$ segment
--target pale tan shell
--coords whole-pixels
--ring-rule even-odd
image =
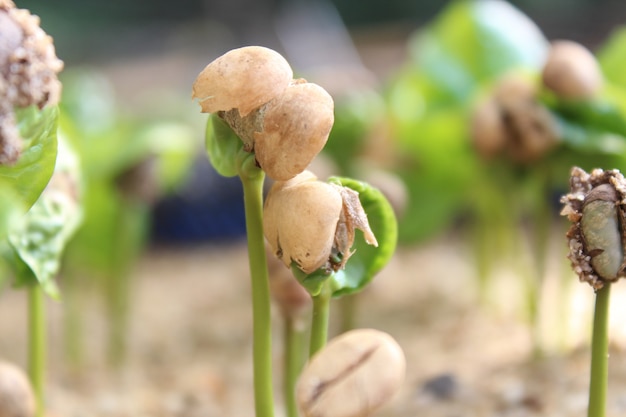
[[[28,379],[22,370],[10,363],[0,361],[0,417],[33,417],[35,414],[35,400],[32,388]]]
[[[313,83],[297,82],[290,85],[283,94],[267,104],[264,112],[263,131],[254,133],[254,151],[258,163],[270,178],[281,181],[289,179],[306,169],[317,154],[322,150],[326,143],[334,121],[334,103],[332,97],[321,87]]]
[[[328,345],[316,354],[303,370],[296,387],[296,396],[299,407],[304,417],[356,417],[367,416],[391,399],[401,386],[404,380],[406,371],[406,361],[401,348],[389,334],[373,329],[359,329],[347,332],[331,340]]]
[[[273,253],[282,260],[285,265],[290,266],[294,261],[304,273],[311,273],[326,264],[331,253],[335,237],[335,233],[342,209],[343,204],[341,196],[333,186],[316,180],[310,172],[306,171],[286,182],[278,182],[274,184],[266,199],[263,216],[264,233]]]
[[[473,144],[480,155],[486,158],[490,158],[500,153],[506,146],[507,137],[506,136],[506,129],[498,103],[492,98],[487,98],[476,104],[472,114],[470,127]]]
[[[553,42],[542,72],[542,80],[546,87],[565,99],[588,99],[596,95],[603,85],[603,77],[599,66],[593,54],[585,47],[575,42],[562,40]]]
[[[249,46],[231,50],[208,64],[198,76],[193,85],[192,98],[199,100],[203,112],[210,113],[237,109],[242,117],[281,94],[290,83],[293,77],[293,72],[290,66],[283,56],[271,49],[259,46]]]

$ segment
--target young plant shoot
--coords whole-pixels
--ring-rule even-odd
[[[320,87],[302,80],[293,80],[293,71],[285,59],[275,51],[264,47],[252,46],[229,51],[208,65],[198,76],[193,86],[193,97],[199,100],[203,112],[211,113],[207,127],[207,150],[209,159],[217,171],[224,176],[239,175],[243,185],[249,259],[252,284],[253,307],[253,356],[256,415],[266,417],[274,416],[271,361],[270,299],[262,220],[263,212],[263,186],[265,175],[275,180],[288,180],[304,170],[325,144],[334,119],[332,98]]]
[[[1,0],[0,5],[0,82],[3,93],[0,103],[0,195],[8,195],[11,199],[2,199],[1,213],[9,213],[9,217],[0,218],[0,251],[15,274],[17,286],[28,286],[28,326],[29,340],[28,363],[30,377],[35,396],[35,416],[39,417],[44,415],[44,376],[46,352],[44,294],[56,295],[56,286],[53,280],[59,268],[60,257],[67,241],[80,221],[77,187],[77,167],[71,150],[61,144],[57,154],[57,103],[60,97],[61,85],[56,76],[63,67],[63,62],[57,58],[52,40],[39,26],[39,18],[22,9],[17,9],[11,0]],[[6,209],[5,204],[14,206],[10,211]]]
[[[588,417],[605,417],[608,377],[608,344],[609,300],[611,284],[626,275],[624,257],[624,245],[626,234],[624,227],[626,216],[624,204],[626,196],[626,181],[621,173],[616,170],[604,171],[600,169],[593,170],[590,174],[575,166],[572,170],[570,181],[570,193],[562,197],[563,209],[561,214],[566,215],[572,224],[567,234],[569,250],[568,257],[581,282],[586,282],[594,289],[596,297],[592,337]]]
[[[199,100],[203,111],[211,113],[207,126],[206,145],[209,159],[219,174],[226,176],[238,175],[243,183],[249,258],[252,282],[255,404],[257,417],[272,417],[273,411],[271,357],[269,288],[264,236],[272,253],[284,263],[313,297],[313,328],[311,332],[311,355],[325,345],[327,337],[329,303],[331,296],[355,291],[363,287],[389,259],[395,247],[397,231],[393,209],[379,191],[357,181],[340,178],[331,179],[328,183],[319,182],[306,168],[325,145],[334,121],[334,103],[330,95],[321,87],[302,79],[294,80],[290,66],[280,54],[263,47],[253,46],[233,50],[216,59],[201,72],[193,86],[193,97]],[[362,230],[368,244],[377,245],[376,231],[369,227],[367,205],[372,207],[384,243],[379,254],[355,263],[356,270],[348,274],[347,260],[354,254],[355,229]],[[275,181],[264,205],[262,190],[265,174]],[[292,400],[293,386],[285,388],[290,416],[295,414]],[[360,256],[366,257],[369,252],[358,250]]]

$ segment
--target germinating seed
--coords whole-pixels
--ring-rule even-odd
[[[297,384],[296,391],[297,401],[304,417],[355,417],[368,415],[392,398],[404,380],[406,364],[404,354],[395,340],[386,333],[372,329],[359,329],[347,332],[330,341],[326,347],[317,353],[303,371]]]
[[[582,209],[581,227],[587,252],[591,257],[591,263],[598,276],[610,281],[615,280],[623,261],[623,253],[620,228],[618,218],[616,202],[617,196],[615,190],[610,184],[602,184],[594,189],[587,197]],[[604,199],[592,199],[596,194],[604,193]]]

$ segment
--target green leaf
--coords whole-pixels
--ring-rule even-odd
[[[603,131],[617,134],[622,136],[626,136],[626,118],[622,108],[612,101],[604,98],[587,101],[569,101],[557,100],[551,103],[546,103],[554,112],[558,113],[561,118],[567,119],[598,131]]]
[[[361,236],[357,236],[353,247],[354,253],[347,262],[344,269],[332,274],[333,284],[333,297],[357,292],[364,288],[388,262],[394,253],[397,243],[398,231],[396,218],[392,206],[381,191],[364,182],[342,177],[330,177],[328,181],[351,189],[359,193],[359,199],[364,210],[367,215],[370,227],[378,242],[378,247],[368,245]]]
[[[152,145],[151,149],[157,157],[157,178],[162,189],[166,191],[170,191],[180,185],[187,177],[193,164],[194,159],[197,154],[197,149],[194,132],[187,126],[179,123],[163,122],[148,126],[143,134],[151,138]]]
[[[208,118],[205,137],[206,141],[206,149],[208,158],[212,165],[219,174],[225,177],[232,177],[238,174],[236,159],[237,154],[243,147],[243,142],[221,118],[215,114],[210,114]]]
[[[597,53],[597,58],[606,79],[607,80],[626,89],[626,71],[623,69],[626,68],[626,26],[621,26],[613,31],[609,38]]]
[[[624,155],[626,152],[626,137],[622,135],[598,128],[592,125],[583,124],[564,118],[556,113],[555,117],[559,125],[562,141],[570,148],[586,155],[596,154],[613,155]]]
[[[379,93],[370,89],[358,89],[350,92],[340,97],[335,100],[334,123],[324,150],[326,154],[330,155],[340,167],[342,173],[349,173],[352,169],[351,165],[357,156],[361,153],[370,133],[373,129],[382,119],[384,115],[385,104]]]
[[[22,153],[16,164],[10,166],[0,165],[0,187],[13,190],[20,204],[26,209],[30,208],[39,197],[49,181],[54,169],[57,151],[57,127],[58,111],[57,107],[47,107],[41,110],[34,106],[16,110],[19,132],[22,139]]]
[[[3,185],[0,188],[0,201],[2,202],[0,205],[0,241],[5,239],[11,226],[19,222],[21,217],[26,210],[18,197],[12,189]]]
[[[446,91],[461,102],[469,98],[480,83],[487,82],[509,70],[517,68],[537,69],[542,65],[547,51],[548,43],[538,27],[524,14],[507,2],[498,0],[482,1],[465,0],[452,2],[425,29],[418,32],[411,38],[409,45],[413,64],[417,70],[425,74],[439,86],[441,90]]]
[[[79,170],[78,161],[72,149],[60,142],[59,153],[54,174],[48,186],[37,201],[24,216],[22,222],[11,228],[8,238],[15,255],[16,286],[40,284],[45,292],[51,296],[58,297],[58,291],[54,278],[59,270],[61,256],[67,242],[79,225],[82,217],[81,208],[79,202]]]

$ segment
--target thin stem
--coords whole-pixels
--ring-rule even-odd
[[[356,328],[356,319],[358,311],[358,298],[359,296],[358,293],[344,296],[339,299],[339,304],[341,312],[341,332],[346,332],[355,328]]]
[[[311,333],[310,342],[309,357],[311,357],[318,351],[325,346],[327,341],[331,293],[331,289],[329,285],[330,279],[328,279],[322,286],[322,288],[319,294],[313,297],[313,307]]]
[[[254,158],[249,158],[241,163],[239,170],[243,187],[248,247],[249,263],[251,278],[253,317],[253,361],[254,375],[255,409],[257,417],[270,417],[274,416],[273,403],[272,361],[271,334],[270,298],[268,272],[265,252],[262,220],[263,200],[263,190],[264,172],[253,166]]]
[[[604,287],[597,291],[595,305],[591,353],[591,362],[589,400],[588,417],[605,417],[607,387],[608,383],[608,333],[609,311],[610,283],[605,283]]]
[[[28,365],[29,375],[35,396],[36,406],[36,417],[42,417],[44,414],[44,388],[46,353],[46,341],[44,301],[44,294],[40,285],[33,285],[28,288],[28,324],[29,338]]]
[[[65,359],[74,371],[79,370],[83,364],[84,356],[83,335],[82,326],[83,324],[81,312],[83,290],[78,274],[75,270],[67,269],[63,275],[63,292],[64,296],[63,309],[63,328],[64,350]]]
[[[284,321],[285,366],[284,364],[283,388],[286,413],[287,417],[297,417],[299,416],[295,394],[295,388],[296,382],[304,363],[304,353],[306,331],[304,326],[299,323],[301,319],[292,317],[286,317]]]

